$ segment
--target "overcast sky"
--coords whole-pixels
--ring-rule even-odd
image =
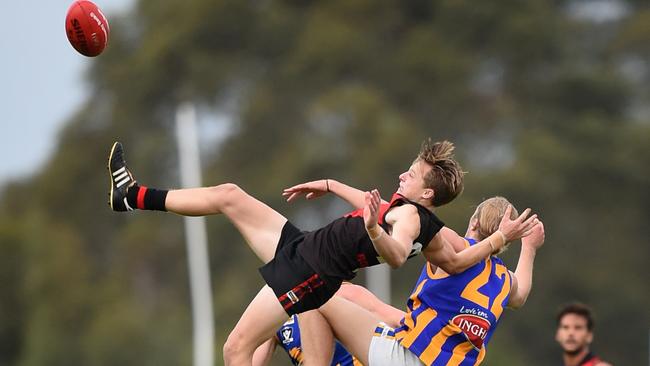
[[[0,107],[2,131],[0,142],[0,185],[11,179],[23,177],[37,170],[54,147],[57,133],[64,123],[84,101],[84,71],[93,60],[77,53],[68,42],[65,33],[65,14],[73,0],[51,0],[35,2],[19,0],[1,0],[0,5],[0,72]],[[135,0],[94,0],[107,17],[110,25],[111,14],[127,11]]]

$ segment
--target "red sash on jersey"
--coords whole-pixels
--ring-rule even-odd
[[[385,215],[388,210],[393,204],[396,201],[400,199],[404,199],[404,197],[398,193],[394,193],[391,198],[390,202],[380,204],[380,208],[379,215],[378,224],[383,224]],[[364,209],[362,208],[350,212],[344,215],[344,217],[363,217],[363,213]]]

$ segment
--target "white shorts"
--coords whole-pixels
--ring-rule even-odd
[[[402,347],[397,341],[394,336],[394,330],[383,323],[379,323],[376,329],[370,345],[368,358],[369,366],[423,366],[424,364],[420,361],[418,357],[406,348]]]

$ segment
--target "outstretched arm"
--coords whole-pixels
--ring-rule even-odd
[[[528,216],[531,212],[528,208],[515,220],[510,220],[511,205],[506,210],[502,219],[498,230],[490,236],[476,244],[457,253],[453,246],[445,237],[442,233],[436,234],[429,245],[423,252],[426,259],[434,265],[438,266],[446,272],[451,274],[460,273],[503,247],[506,243],[526,236],[535,224],[536,215]]]
[[[364,194],[365,192],[356,188],[352,187],[333,179],[322,179],[296,185],[285,189],[282,194],[287,200],[289,203],[302,195],[308,200],[320,197],[330,192],[344,200],[357,209],[363,208],[365,203]]]
[[[532,230],[531,234],[522,239],[522,245],[519,260],[513,278],[513,282],[509,299],[507,306],[516,309],[522,307],[525,303],[532,288],[533,267],[536,251],[543,245],[545,238],[544,227],[542,222],[537,220],[537,224]]]

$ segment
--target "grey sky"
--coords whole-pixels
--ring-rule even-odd
[[[2,86],[0,97],[0,106],[2,126],[0,149],[0,185],[11,179],[23,177],[36,171],[54,147],[57,133],[64,123],[84,101],[84,70],[94,61],[77,53],[70,45],[65,34],[65,14],[72,0],[50,0],[38,2],[3,0],[0,4],[0,82]],[[106,15],[110,24],[111,14],[126,11],[133,4],[134,0],[93,0]]]

